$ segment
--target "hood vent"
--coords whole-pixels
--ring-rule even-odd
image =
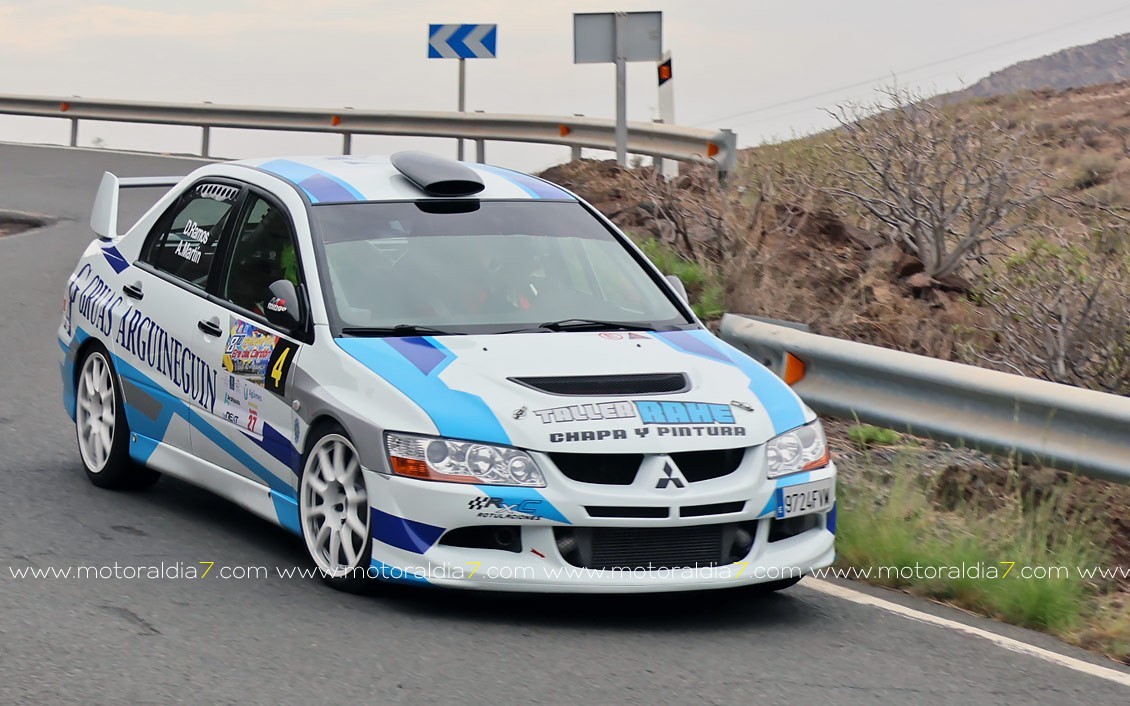
[[[554,395],[596,397],[612,396],[666,394],[683,392],[689,389],[689,383],[684,373],[648,373],[642,374],[570,376],[566,377],[511,377],[511,381],[539,391]]]

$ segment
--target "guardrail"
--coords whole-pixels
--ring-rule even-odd
[[[184,104],[0,95],[0,114],[58,118],[71,120],[70,146],[76,146],[79,120],[194,126],[202,129],[201,156],[209,156],[210,128],[233,128],[342,134],[344,155],[350,153],[352,135],[373,135],[460,138],[476,142],[476,161],[483,162],[486,140],[551,144],[572,147],[576,159],[581,148],[615,150],[615,121],[597,118],[448,112],[407,112],[281,108],[204,104]],[[723,175],[733,170],[737,160],[736,134],[729,130],[714,131],[656,123],[628,122],[628,152],[679,161],[714,163]]]
[[[792,387],[816,413],[884,426],[920,436],[1019,457],[1053,467],[1118,482],[1130,483],[1130,398],[1117,396],[877,347],[825,337],[728,313],[722,320],[721,337],[761,361],[787,380],[804,373]]]

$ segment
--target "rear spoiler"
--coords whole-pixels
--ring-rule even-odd
[[[109,172],[104,172],[93,206],[90,222],[91,227],[100,238],[112,239],[117,237],[117,223],[119,196],[119,190],[123,188],[155,188],[159,187],[170,188],[183,180],[182,176],[120,178]]]

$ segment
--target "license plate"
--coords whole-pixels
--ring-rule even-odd
[[[830,511],[835,499],[833,478],[780,488],[776,490],[777,505],[776,514],[776,519],[782,519],[809,514]]]

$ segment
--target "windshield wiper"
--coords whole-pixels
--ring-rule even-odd
[[[360,337],[390,337],[432,335],[466,335],[458,332],[451,332],[436,328],[411,324],[401,324],[389,327],[347,327],[341,329],[342,334]]]
[[[538,324],[540,328],[555,331],[605,331],[612,330],[635,331],[652,331],[656,329],[655,325],[579,318],[572,318]]]

